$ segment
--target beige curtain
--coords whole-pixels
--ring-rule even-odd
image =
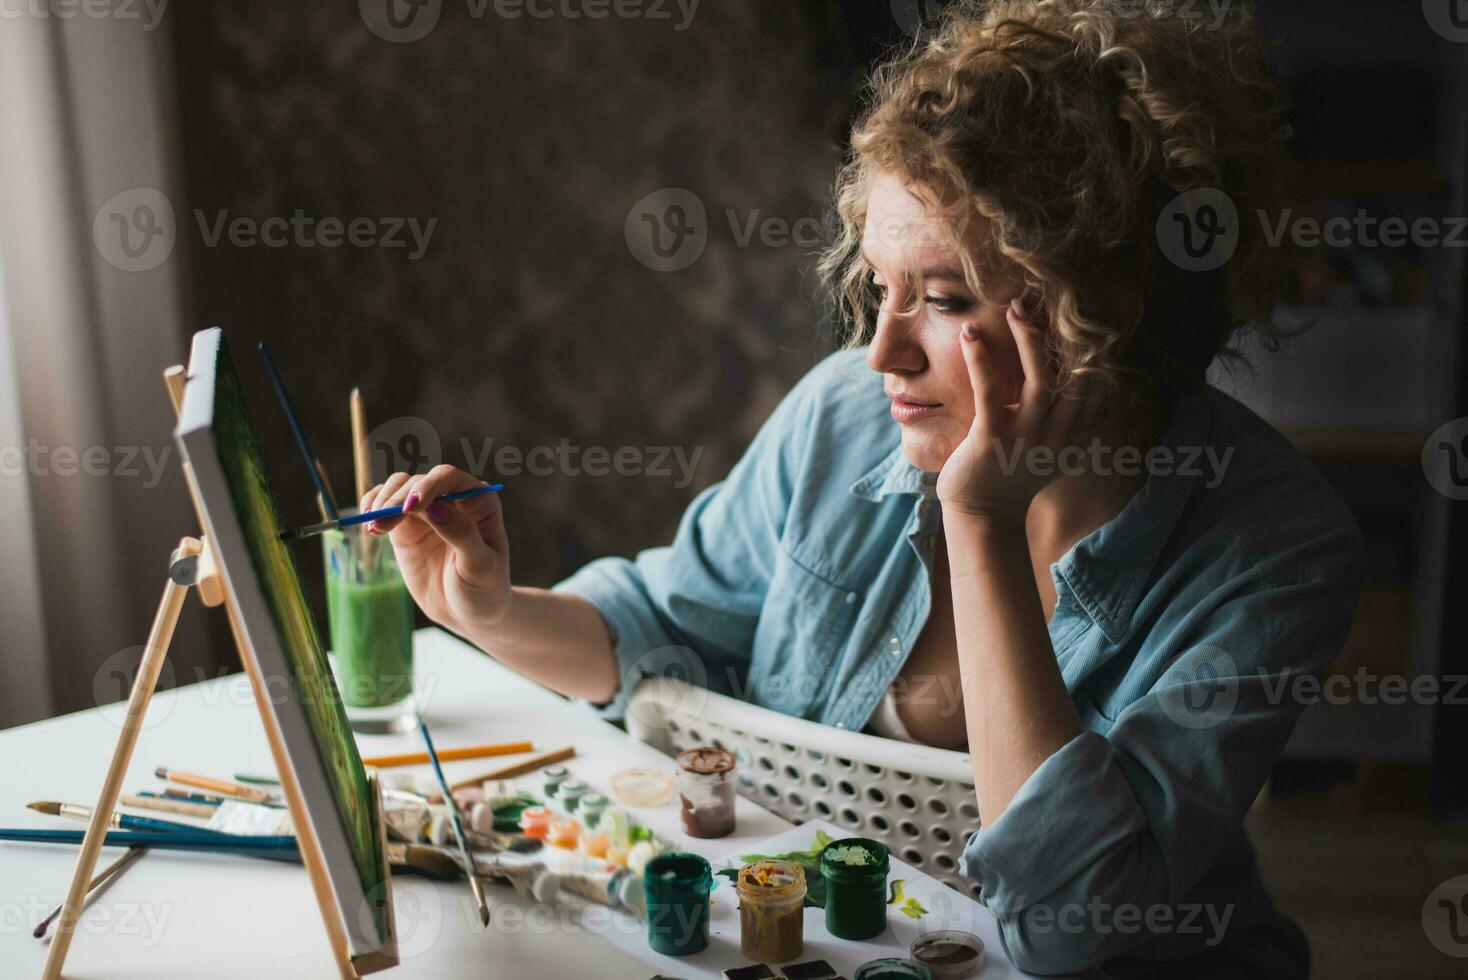
[[[161,207],[139,212],[136,205],[163,198],[184,215],[172,139],[175,123],[168,24],[130,18],[77,16],[67,19],[29,13],[7,19],[0,34],[0,257],[3,264],[0,381],[0,606],[0,727],[122,698],[165,579],[167,556],[182,534],[196,534],[171,439],[172,413],[159,377],[162,368],[185,357],[187,332],[182,314],[183,246],[133,257],[107,235],[171,220]],[[183,682],[214,661],[200,651],[203,617],[191,609],[181,626],[170,676]]]

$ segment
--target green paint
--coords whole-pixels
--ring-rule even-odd
[[[348,548],[346,535],[340,529],[323,535],[326,564],[327,604],[333,651],[337,659],[338,677],[346,704],[356,708],[379,708],[397,704],[412,694],[412,637],[415,607],[391,552],[380,555],[370,577],[361,579],[355,574],[361,561],[345,557],[361,546],[362,532],[353,528],[352,548]],[[390,550],[390,544],[383,539],[378,546]]]
[[[896,907],[901,914],[913,919],[918,919],[927,914],[928,910],[916,900],[905,895],[903,879],[894,879],[890,884],[890,893],[887,904]]]
[[[711,867],[701,856],[685,852],[671,852],[653,857],[643,871],[649,945],[654,951],[671,956],[691,955],[705,949],[709,942],[710,893],[713,886]]]
[[[875,937],[886,930],[887,880],[889,868],[889,855],[885,846],[873,839],[849,838],[832,843],[820,854],[819,867],[826,886],[825,918],[827,931],[838,938],[858,941]],[[865,851],[863,860],[857,861],[852,851]]]

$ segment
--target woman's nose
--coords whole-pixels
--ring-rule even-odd
[[[909,373],[920,371],[925,364],[924,354],[911,328],[910,318],[903,317],[885,308],[877,316],[875,330],[865,358],[869,367],[879,373]]]

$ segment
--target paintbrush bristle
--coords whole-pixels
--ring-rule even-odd
[[[36,811],[50,815],[59,815],[62,804],[58,802],[48,801],[30,802],[27,807]]]

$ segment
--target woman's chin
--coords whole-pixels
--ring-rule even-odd
[[[914,427],[904,426],[901,444],[905,458],[915,467],[926,472],[939,473],[954,447],[949,441],[930,432],[915,431]]]

